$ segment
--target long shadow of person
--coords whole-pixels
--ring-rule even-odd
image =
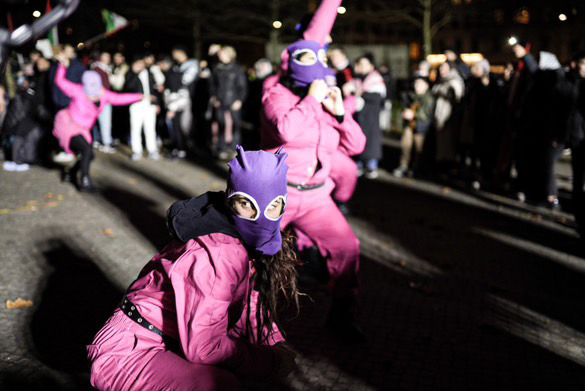
[[[118,209],[127,216],[131,224],[148,240],[158,249],[162,249],[167,244],[170,239],[166,226],[166,218],[163,212],[157,211],[158,204],[154,201],[137,193],[115,186],[104,186],[100,191],[100,196]]]
[[[516,242],[533,241],[540,246],[567,251],[574,247],[576,239],[547,227],[431,194],[378,181],[367,181],[359,187],[352,207],[353,219],[372,231],[362,231],[361,236],[378,235],[388,242],[382,248],[387,252],[400,245],[412,254],[403,261],[396,259],[391,263],[363,255],[361,266],[360,321],[369,340],[362,346],[354,346],[333,339],[324,327],[330,299],[317,296],[315,302],[304,300],[299,317],[283,321],[283,328],[288,334],[288,340],[302,355],[301,360],[306,360],[298,377],[306,388],[349,389],[356,385],[347,383],[357,379],[377,389],[464,390],[471,388],[484,389],[541,389],[556,382],[559,374],[565,380],[562,389],[580,389],[585,382],[582,367],[585,361],[581,354],[572,352],[571,346],[584,338],[585,323],[576,306],[583,294],[585,261],[556,259],[553,255],[518,246]],[[420,261],[436,272],[425,273],[412,266]],[[371,240],[362,240],[362,249],[368,250]],[[553,372],[543,373],[538,368],[554,368]]]
[[[81,389],[87,388],[87,375],[89,367],[85,345],[89,344],[120,301],[123,293],[96,265],[86,253],[69,238],[60,238],[40,245],[44,248],[42,255],[49,270],[44,286],[35,300],[38,304],[30,322],[32,350],[44,364],[51,368],[70,374],[79,380]]]

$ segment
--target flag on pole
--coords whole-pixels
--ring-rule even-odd
[[[48,34],[48,38],[52,46],[59,44],[58,29],[56,24],[52,29],[50,29]],[[50,2],[50,0],[47,0],[46,10],[46,14],[50,13],[52,9]]]
[[[12,16],[10,11],[8,11],[7,15],[7,19],[8,27],[10,32],[14,31],[13,25]]]
[[[102,17],[106,26],[106,34],[109,35],[114,33],[127,26],[128,24],[128,20],[120,15],[116,14],[105,9],[102,9]]]

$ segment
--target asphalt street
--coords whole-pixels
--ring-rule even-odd
[[[361,179],[351,205],[350,222],[361,241],[362,257],[359,320],[367,336],[367,343],[350,346],[333,338],[323,325],[330,301],[320,290],[307,288],[311,298],[304,299],[300,315],[285,313],[284,328],[289,342],[298,353],[298,367],[286,381],[249,384],[252,390],[585,390],[585,320],[582,300],[585,295],[585,264],[571,214],[530,207],[499,195],[411,179],[396,179],[385,171],[375,180]],[[26,172],[0,172],[0,299],[0,390],[90,390],[84,347],[101,326],[141,268],[169,239],[165,225],[165,211],[173,201],[225,188],[226,164],[200,160],[131,161],[126,154],[98,154],[92,170],[99,193],[79,194],[71,185],[60,182],[58,169],[35,167]],[[19,298],[33,302],[26,308],[8,309],[5,302]],[[561,166],[559,176],[566,179],[565,167]]]

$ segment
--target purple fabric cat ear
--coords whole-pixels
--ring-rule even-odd
[[[247,169],[249,165],[246,159],[246,154],[243,147],[239,145],[237,145],[236,148],[237,155],[236,156],[236,160],[237,158],[241,165],[244,169]]]

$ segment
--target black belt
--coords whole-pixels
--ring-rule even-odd
[[[166,347],[170,350],[181,356],[182,356],[182,349],[179,342],[175,339],[165,334],[160,330],[145,319],[138,311],[135,305],[125,296],[120,306],[120,308],[125,315],[138,324],[142,326],[148,330],[162,337]]]
[[[287,186],[295,188],[300,191],[304,191],[316,189],[324,186],[325,184],[325,182],[319,183],[320,184],[307,185],[297,184],[289,182],[287,182]]]
[[[123,313],[135,322],[147,329],[155,333],[164,338],[168,337],[164,333],[149,322],[139,313],[136,307],[133,303],[129,301],[127,297],[125,297],[120,307]]]

